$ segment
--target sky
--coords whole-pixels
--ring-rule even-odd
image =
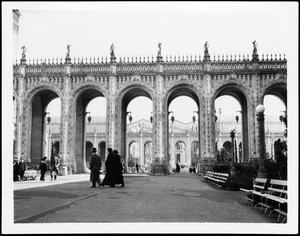
[[[40,4],[29,5],[20,3],[18,8],[21,14],[17,56],[18,61],[21,56],[21,48],[24,44],[27,48],[26,54],[28,59],[64,58],[67,51],[66,45],[71,44],[70,56],[74,58],[104,57],[109,56],[110,45],[114,42],[116,58],[131,56],[155,56],[157,52],[157,43],[162,42],[162,56],[203,55],[203,44],[208,41],[210,55],[252,55],[252,43],[255,39],[258,44],[258,54],[285,54],[289,58],[289,45],[293,42],[295,33],[289,23],[295,20],[294,14],[289,14],[292,6],[280,2],[264,4],[250,2],[233,4],[218,2],[207,3],[192,2],[166,3],[152,2],[136,3],[130,2],[126,4],[121,2],[105,3],[90,3],[88,4],[49,4]],[[189,97],[179,97],[172,103],[170,109],[175,110],[176,117],[183,122],[190,122],[192,114],[186,115],[197,109],[195,104]],[[231,97],[226,96],[216,102],[216,108],[223,107],[222,112],[235,115],[236,110],[240,110],[238,103],[232,101]],[[136,105],[138,110],[148,118],[149,108],[142,103],[133,101]],[[286,108],[279,101],[277,109],[267,109],[268,104],[266,104],[266,113],[276,114]],[[146,102],[151,107],[150,101],[145,98],[136,98]],[[224,108],[224,104],[231,104],[228,108]],[[54,115],[58,109],[54,109],[51,113]],[[135,114],[136,118],[140,118],[139,114]],[[182,106],[182,104],[189,104],[189,106]],[[274,105],[274,100],[269,102]],[[97,109],[91,107],[91,111]],[[176,110],[177,106],[181,108]]]
[[[64,58],[67,51],[67,44],[71,45],[70,54],[72,58],[109,56],[110,45],[114,43],[116,57],[156,56],[158,42],[162,42],[162,56],[200,55],[203,57],[203,44],[208,41],[210,55],[252,54],[252,43],[255,39],[258,44],[258,52],[260,59],[263,54],[284,54],[288,61],[288,102],[289,132],[289,149],[289,153],[295,153],[297,157],[298,143],[298,45],[298,2],[258,2],[252,1],[240,2],[121,2],[25,2],[2,2],[2,63],[3,67],[2,78],[2,108],[2,114],[4,118],[13,117],[13,109],[6,109],[12,107],[12,63],[14,59],[20,59],[22,45],[27,46],[27,59]],[[13,56],[12,20],[11,9],[19,9],[21,14],[18,47],[18,54]],[[192,102],[189,106],[179,106],[179,110],[173,112],[176,120],[184,119],[191,120],[192,114],[187,112],[195,109]],[[2,140],[12,140],[13,125],[10,119],[3,119],[2,128]],[[4,161],[11,162],[12,145],[3,145],[2,154]],[[248,233],[255,232],[264,232],[268,227],[264,224],[246,227]],[[298,158],[289,159],[289,173],[298,173]],[[266,106],[266,114],[268,108],[276,114],[284,108],[270,100],[270,106]],[[183,230],[193,232],[199,232],[199,225],[190,225]],[[291,229],[284,226],[282,231],[272,225],[272,231],[276,228],[276,232],[289,233]],[[202,232],[210,232],[212,226],[204,223],[201,227]],[[222,224],[223,233],[230,232],[234,228],[229,223],[227,229]],[[231,105],[234,116],[239,107],[230,102],[224,102]],[[172,225],[172,229],[182,233],[182,225]],[[291,222],[297,224],[297,218],[290,217],[287,227]],[[9,228],[15,233],[19,229],[14,225]],[[149,120],[149,108],[143,112]],[[138,119],[138,114],[133,114],[134,120]],[[63,232],[69,232],[69,226],[67,226]],[[189,114],[181,119],[180,114]],[[297,198],[297,193],[288,195]],[[13,198],[10,194],[9,207]],[[12,213],[6,218],[13,219]],[[154,229],[148,227],[150,233]],[[187,107],[189,111],[182,110]],[[185,100],[180,104],[186,104]],[[123,225],[120,230],[124,231]]]

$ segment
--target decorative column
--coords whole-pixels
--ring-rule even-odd
[[[205,99],[204,112],[200,112],[200,114],[204,114],[204,155],[205,156],[201,157],[200,163],[201,169],[200,171],[205,172],[207,168],[208,169],[211,169],[215,162],[214,156],[214,152],[215,146],[212,133],[215,132],[215,128],[214,123],[215,113],[212,109],[211,96],[211,77],[210,72],[211,70],[210,57],[208,49],[209,48],[207,41],[204,45],[204,55],[203,62],[204,78],[206,87],[205,91]]]
[[[74,121],[71,112],[70,106],[71,107],[70,101],[71,99],[70,95],[71,89],[71,66],[70,49],[70,45],[67,45],[67,49],[68,51],[65,60],[64,72],[63,85],[63,93],[64,95],[62,99],[61,130],[61,145],[62,155],[60,158],[60,174],[64,175],[71,174],[72,170],[75,166],[75,160],[73,148],[72,141],[75,143],[75,140],[72,140],[71,136],[72,136],[72,129],[69,125],[71,119],[73,124]]]
[[[18,95],[19,97],[17,107],[18,107],[17,112],[18,110],[16,122],[17,128],[17,138],[16,136],[17,144],[16,146],[17,148],[16,152],[18,161],[22,158],[28,162],[31,162],[30,155],[27,156],[26,153],[30,153],[29,146],[25,146],[23,142],[25,138],[25,136],[26,130],[23,130],[23,126],[25,121],[23,116],[24,112],[24,106],[25,84],[25,70],[27,65],[26,62],[26,47],[24,46],[21,48],[23,49],[21,61],[20,59],[20,74],[18,78],[18,83],[19,85],[18,90]],[[27,150],[23,150],[26,149],[27,147]]]
[[[256,108],[256,114],[258,123],[259,135],[259,142],[258,146],[259,158],[259,162],[258,177],[261,178],[267,178],[267,174],[266,170],[264,166],[265,154],[265,138],[264,119],[264,110],[265,110],[264,106],[260,104]]]
[[[156,88],[157,97],[156,102],[156,111],[154,111],[153,122],[155,129],[154,133],[155,137],[153,137],[154,141],[154,159],[151,164],[150,174],[155,175],[165,175],[169,174],[169,170],[168,151],[166,146],[164,142],[167,136],[166,132],[168,132],[167,127],[163,126],[167,124],[164,121],[164,112],[162,100],[163,100],[162,93],[163,95],[163,78],[162,74],[163,70],[163,58],[161,54],[161,43],[158,43],[158,47],[159,49],[157,55],[157,62],[156,60],[157,65]]]
[[[143,138],[143,131],[141,128],[140,132],[139,145],[140,146],[139,151],[139,158],[138,162],[140,166],[141,165],[144,163],[144,153]]]
[[[116,113],[119,111],[116,111],[116,100],[115,102],[116,96],[115,98],[116,92],[116,57],[114,53],[115,48],[113,43],[110,48],[110,66],[109,87],[109,101],[107,104],[109,109],[107,110],[109,111],[107,115],[107,134],[108,138],[107,143],[107,148],[117,149],[121,151],[120,155],[124,157],[126,153],[122,153],[122,149],[120,147],[120,143],[116,143],[117,138],[116,135]],[[127,166],[127,162],[125,165]]]
[[[236,175],[235,160],[234,144],[235,138],[234,140],[235,136],[235,128],[232,128],[230,133],[231,141],[231,166],[230,175],[232,176]]]
[[[191,148],[190,139],[190,135],[188,131],[187,133],[187,146],[185,156],[186,154],[186,164],[187,162],[190,166],[191,164]]]

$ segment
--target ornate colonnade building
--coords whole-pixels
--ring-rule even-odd
[[[276,55],[260,59],[257,52],[257,44],[253,41],[253,50],[251,58],[243,56],[210,57],[207,43],[204,44],[204,57],[162,57],[160,43],[156,58],[122,58],[117,61],[113,45],[110,52],[110,58],[72,60],[70,54],[70,45],[67,46],[67,53],[65,59],[55,60],[30,61],[26,59],[26,52],[24,47],[20,63],[13,66],[13,94],[16,104],[16,158],[23,158],[29,162],[38,162],[44,154],[44,144],[46,129],[46,107],[55,98],[59,98],[61,102],[61,111],[59,135],[62,167],[69,166],[77,174],[85,171],[85,124],[87,104],[96,97],[104,97],[106,101],[106,130],[105,140],[106,146],[119,150],[120,154],[127,159],[128,152],[126,146],[128,141],[126,133],[127,127],[126,121],[128,104],[136,97],[145,96],[153,101],[151,167],[150,173],[155,174],[166,174],[170,166],[169,144],[170,134],[169,106],[173,99],[183,95],[188,96],[194,100],[198,107],[196,120],[198,128],[196,137],[199,144],[198,159],[198,167],[200,171],[214,164],[216,160],[215,144],[217,139],[215,131],[215,99],[223,95],[230,95],[236,98],[241,106],[242,162],[249,162],[258,157],[259,144],[258,125],[255,112],[256,105],[263,104],[264,96],[271,94],[279,97],[287,105],[287,60]]]

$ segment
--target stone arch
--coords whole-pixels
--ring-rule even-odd
[[[245,85],[236,81],[230,81],[232,82],[223,83],[216,87],[213,91],[211,98],[211,106],[212,104],[211,110],[215,112],[215,99],[223,95],[229,95],[233,97],[238,100],[241,106],[242,121],[242,128],[243,152],[242,161],[249,161],[251,155],[250,152],[250,143],[249,141],[252,136],[252,143],[254,138],[254,133],[253,133],[255,129],[251,129],[251,125],[255,126],[254,120],[252,116],[254,109],[253,94],[251,90]],[[212,111],[211,117],[212,123],[212,127],[215,127],[215,121],[214,116],[216,115]],[[215,132],[213,132],[213,143],[217,142],[216,141]],[[250,130],[252,130],[252,134],[250,134]]]
[[[175,143],[174,147],[173,147],[175,150],[175,163],[179,162],[178,161],[182,164],[186,163],[187,159],[186,154],[186,144],[185,142],[181,140],[177,140]]]
[[[23,98],[23,112],[22,135],[21,133],[22,139],[23,153],[21,154],[24,158],[26,160],[30,162],[39,162],[42,156],[45,155],[44,134],[45,136],[44,117],[44,113],[47,106],[53,99],[58,97],[62,100],[63,95],[58,87],[48,83],[41,83],[34,86],[27,90]],[[35,127],[31,126],[34,122]],[[35,107],[33,110],[33,105]]]
[[[104,97],[106,100],[106,120],[108,125],[109,121],[108,117],[109,113],[109,98],[107,90],[102,86],[94,82],[90,81],[91,82],[86,82],[77,86],[70,92],[69,97],[69,102],[64,105],[69,104],[69,113],[65,115],[70,122],[68,122],[68,130],[70,130],[70,138],[69,144],[71,148],[72,152],[71,154],[74,158],[73,162],[75,173],[81,173],[86,171],[86,153],[85,138],[85,122],[86,110],[87,106],[91,100],[97,97]],[[108,137],[108,129],[106,129],[106,137]],[[93,143],[93,141],[90,142]]]
[[[156,111],[156,95],[152,87],[145,83],[140,81],[134,81],[124,85],[120,88],[116,94],[115,105],[116,111],[115,115],[116,127],[115,131],[116,143],[117,147],[120,151],[120,155],[124,157],[125,160],[127,160],[126,141],[126,110],[129,103],[135,98],[140,96],[144,96],[152,100],[153,106],[153,113],[157,112]],[[152,133],[154,136],[154,131]]]
[[[287,107],[287,84],[285,80],[281,79],[282,80],[273,81],[265,85],[262,89],[260,100],[260,104],[263,104],[263,100],[266,95],[274,95],[278,97],[282,100],[286,107]]]
[[[204,127],[204,119],[203,119],[205,111],[204,106],[205,108],[205,99],[204,94],[200,87],[196,87],[196,84],[187,80],[181,81],[175,81],[168,86],[163,94],[162,103],[163,109],[163,126],[164,128],[163,133],[166,134],[166,138],[164,140],[164,153],[169,154],[169,135],[168,128],[169,124],[168,113],[168,109],[171,102],[173,100],[177,97],[182,96],[187,96],[194,100],[198,107],[198,125],[199,129],[198,130],[199,152],[200,155],[203,154],[204,146],[205,141],[200,137],[204,137],[204,131],[202,127]],[[167,159],[169,162],[171,157],[168,156]],[[176,162],[172,161],[173,165]]]

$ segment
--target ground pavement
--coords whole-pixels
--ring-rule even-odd
[[[196,174],[184,173],[178,173],[165,176],[153,176],[145,174],[124,174],[125,188],[117,187],[113,188],[103,187],[89,188],[90,184],[88,174],[61,176],[55,181],[50,181],[46,176],[46,181],[33,180],[14,183],[14,215],[15,223],[67,223],[84,222],[93,223],[152,222],[199,222],[250,223],[276,223],[276,218],[266,216],[257,209],[253,209],[239,201],[245,194],[239,191],[229,191],[216,188],[204,182],[202,177]]]

